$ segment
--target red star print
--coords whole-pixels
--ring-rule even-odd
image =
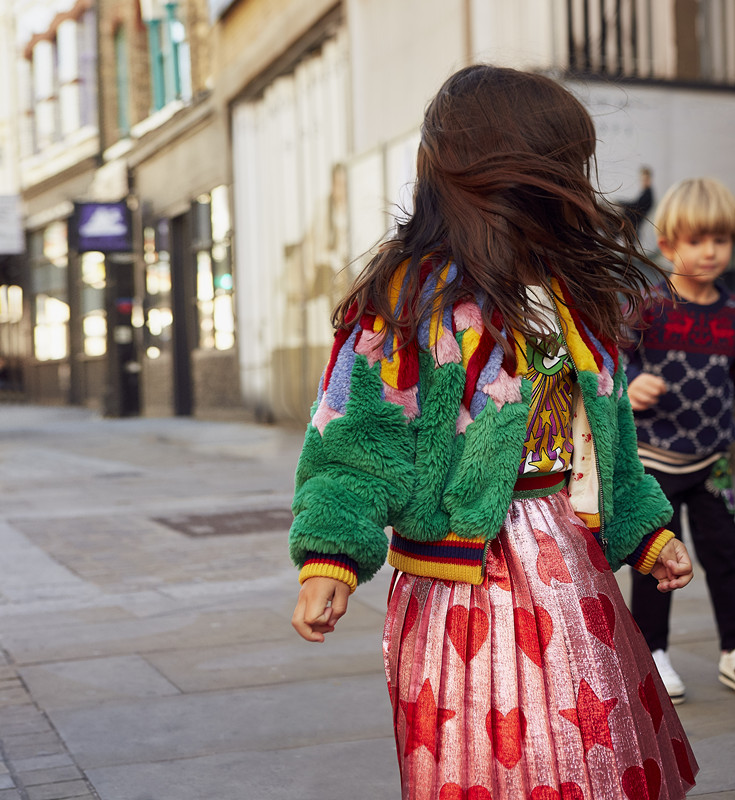
[[[437,707],[429,679],[426,679],[415,702],[399,701],[404,712],[408,730],[404,752],[405,757],[422,745],[426,746],[435,758],[439,759],[436,750],[438,728],[448,720],[455,716],[456,712],[451,710]]]
[[[582,737],[585,754],[597,743],[612,750],[613,746],[608,721],[608,716],[619,700],[616,697],[601,701],[586,681],[582,678],[578,695],[576,708],[560,710],[560,714],[579,728]]]

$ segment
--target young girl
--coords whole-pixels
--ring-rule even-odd
[[[297,470],[290,547],[303,584],[292,622],[306,640],[321,641],[346,611],[349,594],[383,565],[388,547],[384,527],[393,526],[387,561],[396,568],[384,633],[384,651],[404,800],[562,800],[680,798],[693,786],[697,764],[648,651],[621,597],[611,569],[625,561],[655,576],[664,593],[690,581],[691,565],[684,546],[665,528],[672,508],[637,459],[635,430],[616,344],[621,318],[618,293],[637,309],[645,279],[633,264],[632,233],[598,197],[588,178],[596,131],[583,106],[558,84],[542,76],[486,66],[471,66],[450,77],[426,110],[418,156],[413,213],[370,263],[335,313],[336,337]]]

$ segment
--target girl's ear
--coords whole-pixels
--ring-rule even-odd
[[[667,261],[673,261],[676,250],[674,245],[667,239],[663,237],[659,237],[657,241],[658,246],[661,253]]]

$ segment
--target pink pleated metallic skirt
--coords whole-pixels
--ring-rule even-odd
[[[400,574],[390,597],[384,637],[384,653],[401,775],[403,800],[671,800],[682,797],[692,788],[698,767],[679,720],[658,675],[647,646],[625,604],[611,570],[593,536],[572,512],[566,492],[538,499],[514,500],[501,532],[488,550],[486,583],[477,585]]]

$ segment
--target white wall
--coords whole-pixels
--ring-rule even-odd
[[[345,0],[350,44],[352,110],[353,114],[353,152],[359,155],[418,126],[426,104],[446,78],[466,62],[465,21],[465,0]]]
[[[735,95],[723,92],[653,87],[622,86],[570,83],[570,87],[588,107],[596,125],[598,140],[597,154],[601,189],[616,199],[631,199],[639,193],[638,172],[640,166],[646,165],[652,168],[654,196],[659,199],[671,184],[685,177],[708,176],[719,178],[735,192],[735,149],[732,144],[735,127]],[[650,228],[644,231],[644,245],[653,248],[655,237]]]

